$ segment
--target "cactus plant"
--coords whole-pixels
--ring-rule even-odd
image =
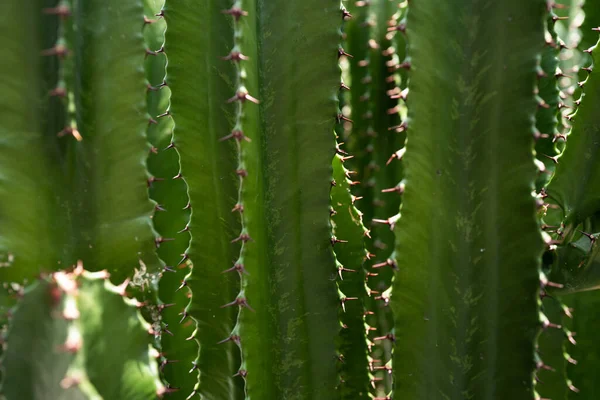
[[[201,0],[9,0],[0,18],[0,34],[5,44],[0,73],[5,94],[0,100],[0,323],[2,335],[0,395],[7,399],[201,399],[205,400],[406,399],[594,399],[598,347],[592,334],[599,279],[597,171],[599,76],[595,70],[600,8],[593,2],[530,0],[483,1],[317,0]]]

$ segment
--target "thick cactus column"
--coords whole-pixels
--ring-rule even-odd
[[[168,57],[167,82],[173,92],[170,112],[175,122],[174,142],[181,156],[181,173],[188,185],[192,215],[188,228],[193,238],[185,257],[190,259],[194,268],[183,284],[191,289],[192,297],[187,312],[196,320],[200,354],[197,364],[201,379],[194,392],[207,399],[239,399],[245,395],[239,389],[244,377],[246,399],[332,399],[336,384],[335,336],[338,331],[336,273],[329,222],[329,195],[335,143],[332,133],[336,115],[335,100],[340,83],[337,60],[341,15],[338,1],[280,2],[250,1],[167,2],[164,14],[168,24],[165,49]],[[240,364],[237,347],[243,350]]]
[[[543,246],[535,215],[535,202],[532,195],[535,177],[533,147],[537,59],[542,49],[545,0],[507,1],[460,0],[449,2],[424,0],[410,3],[407,31],[411,62],[407,149],[405,156],[406,188],[397,229],[397,254],[398,268],[393,287],[392,304],[395,316],[394,357],[395,399],[506,399],[533,399],[534,345],[541,324],[538,303],[540,258]],[[442,37],[445,46],[438,46]]]

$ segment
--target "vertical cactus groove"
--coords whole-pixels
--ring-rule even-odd
[[[394,95],[397,91],[396,71],[401,65],[396,53],[394,37],[398,20],[406,8],[399,9],[400,0],[371,0],[371,21],[373,25],[369,42],[370,52],[369,63],[370,89],[370,138],[371,158],[365,183],[372,192],[372,197],[362,203],[366,224],[370,229],[369,250],[373,255],[369,272],[368,285],[373,295],[373,300],[368,308],[375,313],[366,320],[370,325],[376,327],[371,336],[376,345],[374,357],[380,360],[381,365],[389,365],[392,352],[392,343],[386,338],[393,328],[393,317],[388,305],[390,288],[395,266],[391,256],[394,249],[395,237],[392,229],[400,204],[399,186],[403,172],[402,164],[394,160],[397,151],[403,148],[406,136],[404,126],[400,120],[400,112],[399,97]],[[377,379],[383,382],[377,390],[377,395],[384,396],[391,391],[390,374],[380,373]]]
[[[406,186],[397,231],[398,271],[394,280],[392,304],[396,321],[394,357],[395,399],[494,399],[505,398],[529,400],[533,398],[534,344],[540,326],[538,305],[539,267],[543,244],[535,216],[535,202],[532,195],[535,172],[532,150],[536,101],[534,93],[537,59],[541,53],[545,0],[518,1],[460,0],[447,3],[424,0],[410,3],[407,26],[411,67],[407,149],[405,157]],[[439,47],[439,37],[445,38],[445,46]]]
[[[573,319],[570,327],[576,334],[576,344],[568,344],[569,353],[572,357],[572,361],[568,366],[568,375],[571,380],[570,384],[578,390],[569,392],[568,400],[594,400],[600,396],[600,383],[597,378],[600,370],[600,349],[597,343],[597,334],[600,327],[600,317],[597,311],[600,306],[600,292],[595,291],[566,296],[562,299],[572,309]]]
[[[245,100],[240,128],[251,141],[241,141],[242,161],[248,176],[244,179],[241,194],[245,232],[252,238],[244,244],[243,256],[235,262],[244,265],[243,290],[238,299],[246,299],[249,307],[241,307],[239,324],[236,330],[241,338],[243,357],[241,370],[246,377],[246,399],[329,399],[334,397],[336,382],[335,334],[338,330],[337,317],[336,269],[333,257],[329,218],[329,204],[332,158],[335,152],[335,143],[332,133],[335,120],[339,73],[337,58],[342,13],[337,0],[312,0],[301,2],[275,2],[260,0],[234,2],[233,11],[237,7],[243,11],[236,28],[240,48],[231,48],[230,56],[240,49],[249,59],[238,61],[243,85],[232,88],[234,93],[248,93],[261,101],[259,105]]]
[[[584,101],[572,118],[573,122],[572,130],[568,137],[568,146],[558,159],[559,164],[553,177],[546,190],[549,197],[558,203],[562,209],[566,230],[565,234],[571,233],[576,226],[590,216],[600,205],[600,196],[596,190],[590,190],[590,188],[597,188],[600,184],[600,169],[596,162],[599,154],[600,144],[598,137],[600,130],[600,122],[597,111],[600,103],[600,75],[588,67],[589,76],[583,83]],[[595,65],[599,57],[600,47],[596,46],[590,51]]]
[[[108,265],[115,280],[122,280],[143,263],[151,273],[159,263],[154,251],[154,237],[150,218],[154,205],[148,198],[145,160],[149,149],[144,136],[147,120],[145,114],[143,63],[144,51],[141,33],[142,10],[141,1],[132,1],[125,4],[95,1],[74,2],[74,9],[69,8],[70,2],[28,2],[26,6],[9,1],[10,12],[2,17],[0,25],[7,42],[7,54],[1,68],[6,68],[3,77],[13,76],[6,83],[8,95],[6,99],[7,121],[2,127],[1,162],[11,174],[3,175],[0,191],[2,233],[0,237],[0,252],[5,258],[14,259],[11,267],[0,268],[0,277],[7,282],[31,278],[38,272],[54,270],[81,258],[93,265]],[[21,169],[23,159],[35,160]],[[65,111],[65,103],[74,111]],[[69,60],[59,67],[59,60]]]
[[[342,327],[340,334],[339,354],[340,376],[341,380],[339,388],[340,398],[350,400],[369,399],[371,375],[369,369],[367,327],[365,321],[365,316],[368,294],[365,282],[366,278],[366,271],[363,264],[367,258],[365,239],[367,232],[362,222],[362,215],[354,206],[355,198],[350,191],[350,172],[344,167],[344,157],[337,154],[333,161],[333,175],[335,184],[331,190],[332,218],[333,231],[335,239],[339,240],[334,249],[338,266],[338,285],[341,305],[340,320]]]
[[[224,273],[239,256],[239,242],[228,243],[239,235],[241,225],[238,213],[231,212],[238,200],[237,150],[234,141],[220,141],[231,133],[235,119],[236,104],[228,102],[236,80],[235,66],[221,59],[231,51],[233,44],[233,23],[230,16],[222,12],[232,6],[229,0],[207,1],[177,1],[167,0],[163,13],[167,26],[164,49],[167,55],[167,83],[171,90],[171,103],[168,111],[175,123],[174,144],[180,155],[181,170],[179,174],[187,183],[191,215],[189,224],[181,228],[182,233],[191,232],[191,240],[180,264],[188,259],[193,263],[191,271],[181,283],[180,288],[189,287],[191,298],[186,313],[196,321],[196,329],[192,336],[200,346],[198,358],[191,367],[191,373],[199,375],[199,382],[187,397],[192,398],[198,395],[205,400],[235,400],[243,398],[242,379],[238,376],[234,377],[240,366],[240,355],[237,343],[231,335],[237,319],[238,307],[223,307],[238,296],[240,285],[239,278],[233,273]]]
[[[58,81],[58,61],[56,55],[42,56],[51,52],[57,37],[57,17],[42,13],[43,6],[56,6],[50,2],[10,0],[4,3],[4,11],[0,17],[0,33],[5,44],[5,49],[0,66],[0,81],[5,93],[0,101],[0,106],[3,111],[3,122],[0,126],[0,184],[0,254],[3,264],[14,259],[10,267],[0,268],[1,281],[14,281],[32,277],[43,268],[54,268],[62,256],[61,241],[66,225],[56,197],[62,193],[58,180],[58,166],[59,150],[55,139],[57,134],[63,127],[60,100],[49,95]],[[52,108],[57,108],[54,119],[46,117]],[[23,160],[35,160],[30,163]]]
[[[159,281],[159,296],[163,303],[157,307],[161,322],[160,330],[161,358],[160,365],[163,378],[168,384],[169,400],[184,400],[192,391],[197,382],[197,374],[189,372],[198,354],[198,344],[193,340],[184,340],[192,335],[195,325],[192,319],[185,317],[185,308],[189,302],[187,290],[176,290],[187,273],[186,269],[176,268],[189,244],[189,232],[177,234],[189,221],[189,209],[184,209],[188,202],[187,187],[184,179],[169,179],[179,174],[179,155],[172,144],[173,132],[173,120],[169,118],[155,118],[167,110],[170,93],[169,87],[164,85],[166,57],[161,49],[164,43],[165,20],[159,16],[164,0],[145,0],[145,22],[144,35],[148,52],[146,60],[146,75],[148,82],[147,100],[148,112],[151,118],[147,131],[148,139],[153,147],[148,156],[148,168],[151,175],[165,179],[153,183],[149,189],[151,198],[159,204],[152,219],[159,236],[156,243],[159,256],[167,265]]]
[[[90,265],[110,266],[111,278],[121,282],[136,268],[145,265],[148,272],[155,272],[159,266],[154,244],[154,234],[150,217],[154,210],[154,203],[148,199],[146,160],[150,148],[145,135],[147,122],[145,94],[143,26],[143,6],[141,0],[124,2],[117,0],[77,1],[74,13],[77,34],[74,46],[75,66],[75,102],[78,126],[82,139],[73,144],[71,156],[78,166],[68,178],[79,191],[69,194],[75,198],[71,204],[73,230],[78,233],[75,253]],[[104,63],[96,62],[100,57]]]

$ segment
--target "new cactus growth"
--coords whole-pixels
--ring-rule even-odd
[[[600,280],[599,120],[600,80],[597,69],[600,6],[592,1],[512,0],[409,0],[200,0],[8,0],[0,17],[4,49],[0,64],[0,284],[0,395],[7,400],[193,400],[425,400],[436,399],[595,400],[598,345],[594,339],[594,312]]]

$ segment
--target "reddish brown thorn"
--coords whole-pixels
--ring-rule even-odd
[[[227,273],[229,272],[236,271],[241,274],[244,273],[244,274],[248,274],[248,273],[245,269],[244,264],[240,263],[235,263],[234,266],[226,270],[222,271],[222,273]]]
[[[392,188],[384,189],[380,191],[383,193],[388,193],[395,192],[401,194],[404,192],[405,186],[403,183],[400,183],[400,184]]]
[[[183,280],[180,285],[176,290],[176,292],[182,289],[182,288],[187,286],[187,281],[185,280]]]
[[[405,147],[401,149],[392,154],[388,160],[387,159],[386,165],[389,165],[394,159],[401,160],[404,155],[406,151],[406,149]]]
[[[155,243],[157,248],[160,247],[161,244],[168,241],[172,241],[176,239],[171,238],[167,238],[159,237],[155,239]]]
[[[169,266],[165,266],[164,265],[163,270],[167,272],[171,272],[175,273],[177,271],[173,269],[173,268]]]
[[[231,211],[234,212],[239,211],[237,212],[243,213],[244,209],[244,206],[242,204],[238,203],[233,207]]]
[[[231,51],[227,56],[221,57],[221,59],[227,61],[231,61],[229,60],[236,62],[249,60],[249,58],[238,51]]]
[[[42,10],[44,14],[51,15],[56,15],[61,17],[64,18],[71,16],[71,12],[69,8],[65,5],[61,5],[51,8],[45,8]]]
[[[151,24],[157,21],[156,19],[150,19],[146,16],[144,14],[144,20],[143,18],[144,24],[144,26],[150,24]]]
[[[172,178],[172,179],[176,180],[174,179],[178,179],[182,178],[182,174],[180,171],[177,175]]]
[[[344,297],[340,299],[341,305],[344,312],[346,311],[345,308],[345,302],[351,300],[358,300],[358,297]]]
[[[411,68],[411,63],[407,61],[406,61],[399,64],[396,67],[396,69],[403,69],[410,70]]]
[[[226,10],[223,10],[222,13],[232,15],[234,18],[236,22],[238,22],[242,16],[248,16],[248,12],[244,11],[240,8],[235,6],[230,9]]]
[[[160,18],[164,17],[164,10],[162,10],[158,13],[154,15],[158,17]]]
[[[242,178],[244,178],[248,176],[248,174],[247,170],[243,169],[239,169],[235,171],[238,176]]]
[[[544,154],[542,155],[549,159],[553,161],[555,163],[553,164],[558,164],[558,156],[556,156],[552,157]]]
[[[242,233],[241,235],[231,241],[231,243],[235,243],[236,242],[241,241],[244,243],[248,242],[248,241],[252,240],[250,236],[246,233]]]
[[[338,273],[340,277],[341,281],[342,279],[343,281],[342,272],[356,272],[356,270],[348,269],[346,268],[342,265],[341,264],[338,268]]]
[[[568,385],[567,385],[571,391],[576,392],[574,393],[579,393],[580,391],[579,389],[575,387],[572,383],[568,382]]]
[[[154,182],[163,181],[164,181],[164,178],[161,178],[151,177],[147,179],[147,183],[148,187],[151,187]]]
[[[334,236],[332,236],[330,240],[331,240],[331,244],[334,245],[337,243],[346,243],[349,241],[345,240],[342,240],[338,239]]]
[[[237,140],[238,142],[242,140],[244,140],[251,143],[251,139],[244,135],[243,131],[241,130],[235,129],[237,130],[233,130],[230,134],[219,139],[219,141],[224,141],[233,138]]]
[[[149,154],[158,154],[158,149],[156,147],[152,146],[151,145],[149,152]]]
[[[189,201],[184,208],[183,209],[183,210],[187,210],[191,209],[191,204]]]
[[[373,265],[372,268],[377,269],[377,268],[381,268],[386,266],[390,266],[391,267],[395,270],[399,269],[398,268],[396,261],[392,259],[388,259],[384,262],[378,263]]]
[[[407,124],[408,123],[404,122],[399,125],[393,126],[389,128],[388,127],[388,131],[394,130],[398,133],[404,132],[407,128]]]
[[[338,113],[336,119],[337,117],[337,123],[341,123],[342,120],[348,122],[353,123],[353,121],[346,117],[341,113]]]
[[[395,342],[396,340],[395,335],[391,333],[387,334],[388,335],[373,338],[373,341],[390,340],[391,342]]]
[[[159,312],[162,312],[164,309],[175,305],[175,303],[171,303],[167,304],[161,304],[157,306]]]
[[[56,135],[59,137],[62,137],[66,135],[71,135],[78,141],[82,141],[82,137],[80,133],[76,128],[70,127],[66,127]]]
[[[189,231],[189,224],[185,224],[187,225],[181,230],[176,233],[183,233]]]
[[[238,297],[233,301],[222,306],[219,308],[224,308],[236,305],[240,307],[244,307],[254,312],[255,310],[249,306],[246,299],[242,297]]]
[[[49,92],[49,95],[53,97],[59,97],[64,98],[67,94],[66,88],[58,87]]]
[[[154,211],[163,211],[161,212],[168,211],[160,205],[158,204],[156,204],[154,209],[156,210]]]
[[[172,336],[174,336],[174,335],[168,328],[168,324],[164,323],[163,324],[162,331],[166,332],[167,333]],[[149,333],[155,335],[159,334],[158,333],[153,331],[151,327],[150,329],[151,329]]]
[[[248,374],[246,370],[242,369],[240,369],[237,373],[233,375],[233,377],[237,376],[241,376],[242,378],[246,378],[247,374]]]
[[[346,83],[340,82],[340,89],[346,90],[350,90],[350,87],[345,84]]]
[[[342,14],[343,20],[347,20],[352,18],[352,16],[350,12],[348,12],[345,8],[343,9],[342,10]]]
[[[216,343],[219,344],[223,344],[227,342],[232,341],[237,344],[239,345],[241,341],[241,339],[239,335],[232,335],[220,341]]]
[[[344,49],[340,47],[339,49],[338,47],[338,58],[343,57],[341,56],[346,56],[352,58],[354,57],[348,53],[344,51]]]
[[[354,158],[354,156],[352,155],[348,156],[340,156],[340,159],[342,163],[343,163],[348,160]]]
[[[231,98],[227,100],[227,103],[231,103],[237,101],[239,101],[243,103],[247,100],[259,105],[260,101],[259,100],[255,98],[248,94],[248,92],[244,90],[239,90],[234,97]]]
[[[330,181],[330,185],[333,187],[337,186],[337,181],[336,183],[335,179],[334,179]]]
[[[160,371],[163,371],[165,366],[168,364],[173,363],[179,362],[179,360],[170,360],[164,359],[160,364]]]
[[[180,324],[184,322],[183,321],[188,317],[188,314],[186,310],[183,310],[182,312],[177,315],[182,315],[182,317],[179,322]]]

